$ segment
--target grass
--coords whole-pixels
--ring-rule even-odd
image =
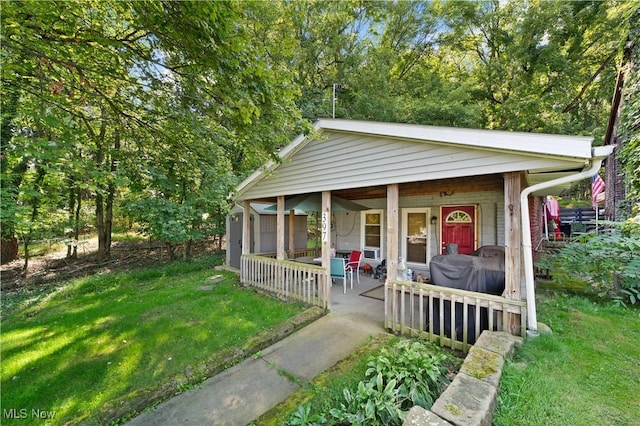
[[[640,417],[640,405],[637,400],[640,393],[640,311],[636,309],[625,309],[595,301],[590,298],[552,291],[538,291],[538,320],[552,327],[553,335],[542,335],[534,339],[529,339],[503,371],[498,408],[494,421],[494,425],[592,425],[596,424],[619,425],[637,424]]]
[[[110,422],[109,414],[118,411],[118,406],[154,393],[163,387],[190,387],[194,380],[202,380],[207,359],[232,347],[242,348],[244,342],[261,331],[276,325],[304,309],[302,305],[285,303],[240,287],[236,275],[212,270],[220,258],[207,258],[189,263],[178,262],[159,267],[123,273],[106,273],[72,281],[40,299],[16,308],[2,317],[1,378],[1,398],[3,414],[9,409],[24,410],[30,415],[34,409],[55,413],[54,424],[102,424]],[[3,425],[22,423],[5,415],[2,421]],[[209,279],[213,275],[221,275],[223,280],[215,284]]]
[[[34,242],[30,243],[28,247],[29,253],[30,258],[47,255],[47,254],[64,249],[66,246],[62,239],[52,239],[50,240]],[[20,259],[24,259],[24,245],[19,239],[18,244],[18,253]]]

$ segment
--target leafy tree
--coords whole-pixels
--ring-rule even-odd
[[[627,202],[632,213],[636,216],[640,215],[640,23],[640,7],[636,7],[629,19],[630,24],[629,35],[626,47],[628,54],[628,61],[625,66],[624,73],[623,103],[621,108],[619,120],[619,136],[620,142],[619,157],[623,165],[625,178],[629,189]]]
[[[54,172],[54,165],[63,164],[61,186],[51,189],[51,197],[67,199],[66,206],[57,204],[75,224],[73,234],[78,235],[80,219],[77,213],[84,200],[95,206],[95,223],[102,257],[109,256],[114,211],[132,177],[158,188],[130,185],[137,201],[166,190],[151,170],[158,169],[184,187],[184,192],[202,191],[215,198],[198,208],[220,221],[224,214],[230,172],[242,176],[275,155],[277,147],[293,133],[305,130],[293,102],[296,93],[287,64],[269,57],[279,41],[275,38],[253,42],[248,28],[258,28],[265,5],[231,2],[165,2],[153,1],[119,2],[34,2],[4,2],[2,17],[2,80],[3,102],[2,164],[3,194],[3,236],[10,238],[15,232],[25,172],[32,165],[40,167],[42,178]],[[28,146],[55,139],[54,161],[40,161],[29,156]],[[175,210],[175,220],[183,221],[184,212]],[[165,158],[171,158],[177,165],[172,172]],[[220,156],[214,162],[206,161],[210,155]],[[171,241],[183,239],[175,235],[167,238]],[[194,233],[188,239],[203,237]],[[217,185],[214,190],[208,190],[208,185]],[[176,199],[172,192],[166,199]]]
[[[338,93],[338,99],[335,105],[335,117],[350,118],[345,110],[353,81],[357,76],[369,50],[371,38],[370,31],[379,19],[383,5],[375,2],[345,1],[313,1],[304,2],[280,2],[281,14],[288,20],[281,30],[295,34],[295,48],[291,53],[290,60],[296,72],[296,82],[301,88],[299,107],[305,117],[312,119],[323,117],[330,117],[334,114],[332,97],[334,84]],[[382,89],[375,92],[381,95]]]
[[[475,94],[483,106],[487,127],[513,130],[570,133],[593,133],[602,134],[606,123],[607,107],[616,72],[616,60],[622,28],[620,24],[626,5],[612,2],[510,2],[487,1],[483,2],[452,2],[438,3],[436,7],[450,31],[444,31],[441,41],[454,55],[466,57],[469,63],[462,71],[475,81]]]

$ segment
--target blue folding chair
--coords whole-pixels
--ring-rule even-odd
[[[330,276],[332,280],[337,279],[343,279],[344,294],[346,294],[346,277],[349,272],[351,279],[351,289],[353,289],[353,272],[346,269],[346,263],[344,258],[330,258]]]

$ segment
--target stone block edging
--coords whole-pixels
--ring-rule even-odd
[[[408,414],[403,426],[427,425],[433,426],[457,425],[455,426],[491,425],[496,406],[500,379],[505,359],[510,358],[513,354],[516,347],[522,344],[523,338],[503,332],[494,332],[486,330],[482,333],[474,346],[470,349],[460,370],[452,382],[432,406],[430,411],[420,407],[413,407]]]

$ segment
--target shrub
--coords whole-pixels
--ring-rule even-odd
[[[604,297],[609,297],[623,305],[627,303],[640,304],[640,216],[621,223],[605,223],[610,227],[607,232],[587,236],[580,242],[569,244],[559,251],[552,259],[554,267],[585,280]]]
[[[408,410],[415,405],[430,408],[435,398],[439,395],[446,380],[444,367],[445,355],[438,353],[434,345],[426,341],[402,339],[392,347],[381,349],[379,354],[369,357],[364,380],[360,381],[355,389],[344,388],[343,398],[338,407],[332,408],[328,413],[312,414],[309,405],[299,407],[287,420],[288,425],[335,424],[366,425],[401,425]]]
[[[439,394],[443,379],[442,364],[445,359],[445,355],[433,353],[431,345],[423,341],[402,340],[390,350],[384,347],[378,355],[368,363],[369,368],[365,374],[368,379],[372,380],[381,374],[386,384],[395,379],[399,394],[402,410],[408,410],[414,405],[418,405],[424,408],[429,408]]]
[[[391,380],[385,386],[382,374],[380,373],[372,380],[359,382],[357,389],[353,391],[345,388],[344,393],[345,403],[339,408],[334,408],[330,412],[334,419],[352,425],[392,425],[399,424],[403,421],[404,416],[399,403],[399,391],[396,387],[396,380]]]

